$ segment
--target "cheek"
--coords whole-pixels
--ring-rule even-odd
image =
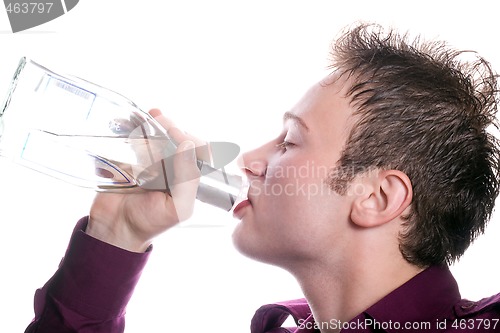
[[[269,175],[264,184],[265,194],[271,201],[286,203],[290,206],[296,206],[298,203],[301,206],[307,206],[312,201],[316,200],[321,197],[330,196],[332,191],[325,183],[324,179],[329,171],[323,171],[317,167],[309,163],[298,166],[289,166],[283,171],[278,170],[274,173]],[[281,207],[284,208],[292,208],[290,207]]]
[[[233,233],[233,241],[236,248],[243,254],[251,258],[271,264],[281,266],[285,263],[288,265],[295,261],[309,260],[329,254],[324,252],[334,247],[339,247],[345,237],[343,228],[345,217],[340,216],[345,210],[334,198],[318,197],[313,197],[309,200],[296,196],[288,197],[281,196],[273,198],[276,200],[266,200],[260,208],[249,213],[244,220],[237,225]]]
[[[288,239],[285,241],[297,241],[296,238],[305,233],[310,233],[312,229],[324,223],[324,221],[330,218],[329,212],[332,210],[333,203],[330,191],[324,183],[322,179],[309,179],[305,177],[289,177],[287,178],[274,178],[274,180],[267,183],[264,188],[265,194],[259,201],[259,207],[255,211],[255,222],[262,233],[274,234],[278,234]]]

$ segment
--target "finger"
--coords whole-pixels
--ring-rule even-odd
[[[168,132],[171,128],[176,127],[175,123],[170,119],[164,116],[162,112],[158,109],[151,109],[148,113]]]
[[[170,138],[172,138],[175,142],[179,143],[185,141],[190,141],[194,142],[195,146],[201,146],[206,144],[204,141],[197,138],[180,130],[180,129],[174,126],[168,129],[168,134]]]
[[[152,115],[158,123],[159,122],[162,127],[166,129],[169,137],[173,140],[176,145],[184,141],[191,141],[195,143],[196,149],[197,158],[206,162],[211,163],[212,161],[211,152],[209,144],[205,141],[184,132],[179,129],[172,120],[164,116],[159,109],[151,109],[148,114]]]
[[[171,194],[173,202],[179,221],[185,220],[191,216],[194,208],[194,204],[199,183],[200,171],[197,166],[195,152],[195,144],[191,141],[184,141],[179,146],[174,158],[174,179],[172,183]]]
[[[157,108],[152,108],[154,109],[150,109],[148,112],[152,117],[156,117],[162,114],[161,110]]]
[[[183,132],[177,128],[173,127],[168,132],[169,137],[174,140],[174,144],[175,143],[186,141],[191,141],[195,143],[196,149],[196,154],[198,159],[211,163],[211,152],[210,147],[208,143],[193,136]]]
[[[177,144],[184,141],[188,140],[194,142],[196,146],[201,146],[206,144],[204,141],[197,138],[180,130],[172,120],[164,116],[159,109],[153,109],[149,111],[149,114],[153,116],[156,121],[166,130],[168,134]]]

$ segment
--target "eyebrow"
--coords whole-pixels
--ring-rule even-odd
[[[290,119],[294,120],[295,121],[299,124],[307,131],[309,131],[309,129],[304,120],[300,117],[290,112],[285,112],[283,116],[283,122],[285,122]]]

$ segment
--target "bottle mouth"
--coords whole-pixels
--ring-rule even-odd
[[[234,204],[232,208],[233,209],[240,203],[248,199],[248,194],[250,186],[250,183],[247,177],[243,175],[242,177],[241,175],[241,183],[240,190]]]

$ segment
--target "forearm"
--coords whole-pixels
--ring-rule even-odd
[[[66,254],[58,270],[42,289],[38,290],[35,295],[35,319],[26,332],[32,333],[39,332],[105,332],[109,333],[124,332],[124,317],[125,309],[147,261],[150,253],[133,253],[100,241],[84,233],[88,219],[84,218],[77,225],[73,234]]]

